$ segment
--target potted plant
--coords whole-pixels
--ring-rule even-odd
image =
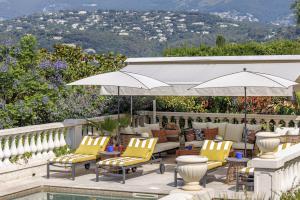
[[[112,138],[116,136],[118,126],[118,122],[115,120],[108,117],[104,119],[104,121],[97,122],[93,121],[87,119],[88,123],[95,127],[96,127],[97,130],[99,130],[99,134],[102,135],[106,135],[112,137]],[[109,146],[108,144],[107,150],[110,152],[114,151],[114,142],[112,139]]]

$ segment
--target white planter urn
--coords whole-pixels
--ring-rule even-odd
[[[275,151],[279,144],[280,144],[280,140],[279,135],[272,132],[260,132],[256,134],[256,142],[258,147],[261,152],[261,155],[258,157],[265,159],[272,159],[276,157],[275,155]]]
[[[188,155],[186,156],[180,156],[176,158],[178,172],[183,179],[185,184],[182,188],[183,190],[192,191],[198,191],[202,189],[202,188],[199,184],[199,182],[207,172],[207,163],[208,159],[205,157],[194,155]]]

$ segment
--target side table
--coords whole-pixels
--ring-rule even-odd
[[[232,184],[236,179],[237,174],[239,170],[246,166],[247,166],[247,162],[251,159],[247,158],[243,158],[239,159],[234,157],[230,157],[226,159],[229,165],[227,170],[226,183],[228,184]]]
[[[99,153],[101,160],[110,158],[119,157],[120,156],[120,152],[118,151],[109,152],[105,151],[103,151]]]

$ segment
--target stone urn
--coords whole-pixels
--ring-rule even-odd
[[[275,151],[279,144],[280,144],[280,140],[279,135],[275,134],[272,132],[260,132],[256,134],[256,142],[258,147],[261,152],[261,155],[258,157],[265,159],[271,159],[275,158]]]
[[[182,188],[183,190],[192,191],[198,191],[202,189],[202,188],[199,184],[199,182],[207,172],[207,163],[208,159],[205,157],[194,155],[187,155],[185,156],[180,156],[176,158],[177,166],[177,170],[180,175],[183,179],[185,184]]]

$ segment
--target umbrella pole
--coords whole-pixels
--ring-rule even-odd
[[[117,143],[120,144],[120,86],[118,86],[118,92],[117,90],[118,95],[117,93],[118,97],[118,118],[117,116],[118,122],[118,128],[117,132],[118,130],[117,135]]]
[[[244,141],[245,145],[244,154],[245,158],[247,155],[247,87],[244,87],[244,99],[245,97],[244,104],[244,138],[245,136]]]
[[[130,102],[130,106],[131,104],[130,111],[131,117],[130,122],[132,123],[130,123],[132,127],[133,125],[133,98],[131,95]]]

